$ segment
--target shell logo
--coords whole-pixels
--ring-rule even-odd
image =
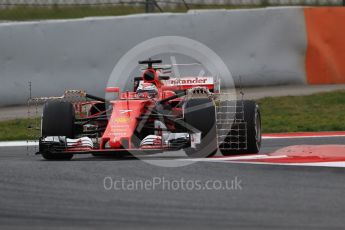
[[[128,117],[117,117],[116,119],[115,117],[115,122],[118,123],[129,123],[130,122],[130,118]]]

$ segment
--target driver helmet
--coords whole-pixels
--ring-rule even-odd
[[[158,90],[156,86],[152,83],[140,83],[138,87],[136,93],[137,91],[138,96],[140,97],[147,98],[145,97],[153,98],[157,96],[158,94]]]

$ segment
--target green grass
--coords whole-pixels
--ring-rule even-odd
[[[261,110],[263,130],[264,133],[292,132],[313,131],[336,131],[345,130],[345,90],[343,91],[339,91],[326,93],[322,93],[306,96],[294,96],[270,98],[266,98],[258,100]],[[0,140],[27,140],[29,132],[30,134],[29,139],[33,139],[34,135],[38,135],[39,131],[32,129],[28,130],[27,127],[32,126],[38,126],[39,120],[29,119],[15,119],[17,120],[4,121],[0,122]]]
[[[16,7],[0,9],[0,20],[10,20],[19,21],[34,20],[57,19],[65,19],[80,18],[94,16],[111,16],[126,15],[133,14],[144,13],[144,6],[113,6],[110,5],[106,6],[56,6],[50,7],[16,6]],[[256,6],[233,6],[211,5],[193,5],[193,9],[215,9],[224,8],[229,9],[248,8],[252,8]],[[174,8],[164,8],[163,11],[166,12],[186,12],[187,10],[184,6]],[[158,9],[155,10],[158,12]]]
[[[18,119],[6,121],[1,121],[0,124],[0,140],[4,140],[8,141],[13,140],[20,140],[35,139],[38,137],[40,130],[39,132],[38,127],[40,123],[38,118],[36,119]]]
[[[265,98],[258,101],[261,108],[263,132],[267,133],[288,132],[311,131],[336,131],[345,130],[345,91],[335,91],[337,92],[322,93],[306,96],[292,96],[272,98]]]

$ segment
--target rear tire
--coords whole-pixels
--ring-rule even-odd
[[[187,101],[185,105],[184,111],[184,115],[185,123],[193,127],[201,132],[201,143],[197,144],[196,148],[190,147],[184,150],[188,157],[209,157],[215,155],[217,151],[216,120],[215,106],[212,100],[207,98],[194,98]]]
[[[74,138],[74,130],[75,112],[72,104],[68,102],[60,101],[50,101],[45,104],[43,109],[42,122],[42,137],[53,136],[65,136],[68,138]],[[73,156],[73,154],[59,153],[52,153],[48,151],[41,152],[43,158],[47,160],[70,160]]]
[[[243,103],[243,110],[244,114],[242,117],[241,111],[236,112],[236,118],[239,119],[243,117],[247,125],[246,129],[247,143],[246,141],[247,148],[238,150],[234,150],[222,149],[222,144],[220,146],[220,152],[225,156],[237,154],[244,154],[257,153],[260,151],[261,143],[261,118],[259,106],[254,101],[244,100]],[[237,106],[239,106],[242,101],[237,101]],[[240,124],[233,123],[233,126]],[[228,133],[229,137],[226,138],[230,138],[230,132]]]

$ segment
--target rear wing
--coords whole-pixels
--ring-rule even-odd
[[[204,87],[208,88],[211,92],[215,91],[219,91],[220,86],[219,81],[213,77],[209,76],[200,76],[196,77],[189,77],[171,78],[167,80],[162,81],[165,86],[176,87],[177,87],[181,90],[186,90],[195,87],[199,86],[200,87]]]

